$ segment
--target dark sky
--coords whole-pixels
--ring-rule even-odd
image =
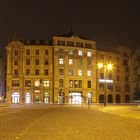
[[[82,35],[90,38],[97,41],[97,47],[112,48],[120,45],[124,45],[132,48],[140,46],[140,2],[133,0],[0,0],[0,46],[3,47],[7,42],[8,38],[12,37],[16,32],[21,38],[28,39],[44,39],[48,40],[51,35],[56,34],[61,34],[69,32],[72,24],[73,31]]]

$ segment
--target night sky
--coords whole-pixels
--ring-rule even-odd
[[[140,46],[140,2],[133,0],[0,0],[0,46],[1,48],[5,46],[9,38],[10,38],[16,34],[20,37],[28,40],[31,39],[41,39],[48,40],[52,35],[68,33],[72,25],[73,31],[84,36],[97,41],[97,48],[113,48],[122,45],[127,46],[133,48]]]

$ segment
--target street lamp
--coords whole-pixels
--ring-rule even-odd
[[[104,85],[104,105],[106,108],[106,82],[109,80],[106,79],[107,71],[108,71],[112,70],[113,66],[111,63],[103,64],[105,63],[98,63],[98,67],[99,69],[103,68],[104,70],[104,81],[103,79]],[[110,82],[111,82],[111,81],[110,80]]]

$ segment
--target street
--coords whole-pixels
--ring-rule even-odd
[[[97,108],[93,106],[90,110],[87,107],[63,105],[11,105],[13,106],[0,107],[0,140],[78,140],[134,140],[140,140],[140,119],[128,118],[104,112]]]

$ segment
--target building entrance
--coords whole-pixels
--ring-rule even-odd
[[[44,102],[45,104],[49,104],[49,93],[47,91],[44,96]]]
[[[19,93],[18,92],[14,92],[12,95],[12,103],[19,103]]]
[[[25,95],[25,102],[26,104],[30,104],[31,102],[31,95],[28,91]]]
[[[80,92],[71,92],[73,93],[69,93],[69,104],[81,104],[82,103],[82,99],[81,94]]]

